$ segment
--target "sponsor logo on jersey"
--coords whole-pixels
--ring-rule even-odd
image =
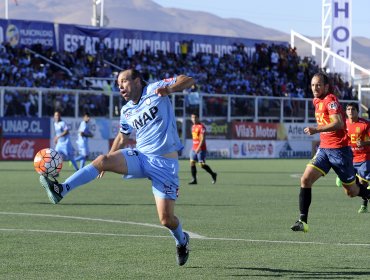
[[[328,104],[328,109],[331,110],[337,110],[338,109],[338,105],[337,102],[333,101]]]
[[[138,156],[138,152],[134,150],[128,150],[127,153],[128,156]]]
[[[138,130],[149,122],[155,119],[156,115],[158,111],[158,107],[154,106],[152,107],[151,107],[147,110],[146,110],[133,121],[132,125]]]

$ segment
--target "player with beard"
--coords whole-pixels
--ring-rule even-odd
[[[315,110],[315,115],[317,126],[310,126],[305,128],[304,132],[309,135],[320,133],[320,145],[315,155],[307,165],[305,170],[301,178],[301,185],[299,197],[299,205],[300,213],[299,220],[294,223],[290,228],[294,231],[299,231],[308,232],[308,226],[307,222],[309,209],[312,198],[312,186],[319,178],[326,175],[332,168],[341,180],[344,189],[349,197],[353,197],[357,196],[370,198],[370,191],[360,184],[356,184],[356,174],[352,162],[352,153],[351,149],[348,145],[348,140],[346,132],[345,117],[344,111],[335,95],[329,92],[329,80],[325,73],[319,72],[314,75],[311,81],[311,88],[314,96],[313,103]]]
[[[193,78],[183,75],[163,80],[146,85],[140,73],[132,68],[120,72],[117,79],[118,85],[121,95],[127,102],[121,109],[119,131],[108,154],[98,156],[92,163],[77,171],[62,183],[54,182],[46,177],[41,176],[40,181],[47,193],[52,203],[57,203],[72,190],[97,178],[102,178],[105,171],[121,174],[125,179],[138,178],[148,178],[151,182],[159,219],[162,225],[168,228],[175,240],[177,251],[177,262],[180,266],[186,264],[189,254],[189,235],[183,231],[181,221],[174,215],[175,202],[178,196],[179,186],[179,170],[178,153],[183,147],[178,134],[174,111],[169,95],[174,92],[180,92],[194,84]],[[129,135],[136,129],[136,148],[123,148],[129,141]]]

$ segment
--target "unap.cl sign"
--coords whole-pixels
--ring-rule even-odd
[[[3,117],[5,118],[0,118],[0,122],[2,130],[2,136],[5,138],[50,138],[50,118],[43,118],[9,117]]]

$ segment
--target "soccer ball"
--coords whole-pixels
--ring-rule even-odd
[[[63,162],[63,160],[61,156],[58,152],[53,149],[49,148],[46,148],[41,150],[35,155],[34,162],[34,167],[37,173],[44,176],[49,177],[57,177],[62,168]]]

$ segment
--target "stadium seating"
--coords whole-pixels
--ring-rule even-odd
[[[257,96],[290,97],[308,98],[312,97],[309,80],[312,75],[319,70],[318,65],[308,57],[300,58],[296,50],[282,45],[275,45],[257,44],[253,55],[246,54],[243,48],[236,48],[233,53],[219,57],[215,54],[198,53],[194,56],[189,53],[183,52],[179,54],[158,52],[154,53],[146,51],[129,54],[127,50],[118,53],[110,49],[103,49],[96,55],[87,55],[82,48],[73,53],[57,52],[35,45],[32,49],[32,53],[26,49],[19,47],[12,47],[4,41],[0,48],[0,86],[31,87],[77,89],[100,89],[106,91],[115,90],[114,79],[119,69],[134,67],[142,72],[148,81],[166,78],[181,73],[196,78],[197,84],[193,91],[214,94],[231,94]],[[342,81],[339,75],[331,74],[331,79],[335,85],[333,89],[341,99],[355,99],[351,85]],[[29,114],[32,102],[28,97],[22,97],[20,101],[15,94],[5,100],[5,107],[13,107],[10,102],[18,107],[23,105],[26,109],[17,111],[25,115]],[[294,102],[285,107],[291,114],[295,114]],[[64,70],[56,66],[57,64],[62,65],[72,73],[72,77]],[[4,114],[9,116],[13,115],[15,110],[9,110]],[[56,65],[46,62],[42,57],[46,57],[49,61],[53,61]],[[93,98],[89,102],[99,102],[99,98]],[[98,104],[89,104],[95,108]]]

